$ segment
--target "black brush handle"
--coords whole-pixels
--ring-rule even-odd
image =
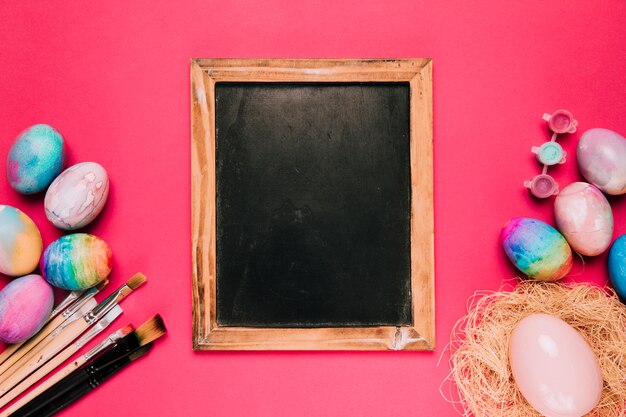
[[[36,413],[37,417],[48,417],[53,415],[77,401],[94,390],[104,382],[119,372],[131,363],[143,356],[152,348],[152,342],[134,351],[132,354],[119,359],[112,362],[104,368],[100,369],[85,382],[75,387],[71,390],[51,401],[44,407],[39,409]]]
[[[90,374],[82,366],[40,394],[22,407],[11,414],[11,417],[34,417],[40,415],[40,410],[46,406],[46,405],[74,389],[75,387],[85,383],[90,378]]]
[[[117,359],[127,355],[137,350],[140,346],[140,342],[135,333],[133,332],[123,338],[112,348],[105,351],[83,366],[86,368],[97,369]]]
[[[40,408],[37,411],[33,416],[41,417],[50,416],[55,414],[73,403],[83,396],[89,393],[92,389],[87,380],[87,383],[75,387],[64,395],[58,397],[50,401]]]
[[[82,367],[73,372],[52,386],[18,410],[11,414],[11,417],[39,417],[39,411],[49,403],[53,401],[79,385],[85,384],[97,371],[100,368],[120,357],[126,356],[138,348],[140,343],[135,334],[131,333],[119,341],[116,346],[109,348]]]

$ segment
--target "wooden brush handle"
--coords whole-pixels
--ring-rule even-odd
[[[76,344],[72,344],[65,349],[28,377],[0,398],[0,408],[3,407],[26,390],[35,384],[58,366],[64,362],[80,349]]]
[[[14,352],[18,350],[25,342],[21,342],[14,344],[8,345],[6,349],[0,355],[0,365],[4,363],[8,358],[12,356]]]
[[[43,339],[29,351],[23,354],[21,358],[16,361],[7,372],[0,377],[0,392],[4,392],[2,390],[9,379],[17,372],[26,365],[35,359],[40,352],[53,340],[54,332],[43,338]],[[0,393],[0,397],[3,395]]]
[[[70,363],[54,374],[49,378],[28,393],[1,413],[0,412],[0,417],[7,417],[22,407],[41,394],[79,368],[85,364],[87,360],[84,355],[79,357],[74,361]],[[14,391],[12,390],[8,395],[9,395]],[[22,385],[21,383],[18,387]]]
[[[88,328],[89,324],[82,318],[71,323],[60,332],[52,337],[50,341],[41,349],[22,366],[6,379],[0,386],[0,396],[5,395],[8,391],[42,366],[70,344]]]
[[[63,323],[65,319],[60,314],[53,319],[41,330],[32,338],[20,346],[18,345],[17,351],[6,360],[0,367],[0,384],[7,379],[10,374],[15,371],[16,368],[12,368],[15,363],[34,348],[36,346],[54,330]]]

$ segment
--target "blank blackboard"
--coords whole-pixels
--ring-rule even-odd
[[[410,185],[409,84],[403,83],[217,83],[215,90],[217,217],[217,323],[224,326],[284,327],[398,326],[411,324],[410,238],[411,190]]]
[[[193,347],[201,350],[296,349],[382,349],[401,350],[434,349],[434,252],[432,130],[432,63],[430,59],[368,60],[197,59],[191,61],[191,119],[193,322]]]

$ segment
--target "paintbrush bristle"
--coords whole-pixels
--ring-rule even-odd
[[[98,290],[99,291],[103,289],[107,284],[108,286],[109,281],[110,280],[106,279],[105,280],[98,284],[96,287]]]
[[[139,341],[141,346],[145,345],[157,339],[162,336],[166,333],[166,329],[163,321],[160,315],[157,314],[152,318],[148,320],[137,329],[135,333]]]
[[[133,290],[137,289],[140,286],[144,283],[145,283],[147,279],[146,276],[141,273],[137,273],[127,281],[126,285],[132,289]]]

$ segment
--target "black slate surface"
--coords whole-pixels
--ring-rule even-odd
[[[410,255],[410,218],[409,83],[217,83],[216,88],[217,261],[217,321],[223,326],[282,327],[338,327],[411,324]]]

